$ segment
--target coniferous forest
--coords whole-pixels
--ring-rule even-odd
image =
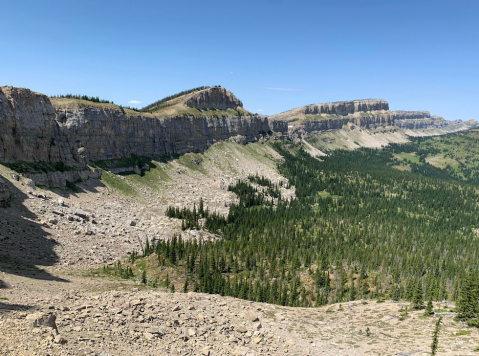
[[[424,307],[424,301],[457,300],[461,318],[474,324],[479,312],[478,302],[479,296],[477,262],[478,257],[479,193],[477,186],[451,179],[440,179],[423,175],[394,169],[395,159],[392,150],[364,149],[353,151],[333,151],[321,160],[312,157],[301,148],[277,142],[273,146],[284,158],[278,165],[278,170],[296,190],[296,198],[287,201],[281,197],[280,187],[263,177],[252,176],[229,187],[239,198],[238,204],[231,205],[229,215],[225,217],[204,209],[202,199],[190,209],[167,209],[167,216],[181,218],[184,229],[202,228],[221,235],[220,239],[208,242],[186,241],[177,236],[168,241],[148,242],[140,258],[155,255],[159,266],[175,267],[185,275],[184,291],[194,291],[232,296],[239,298],[282,305],[310,307],[365,298],[407,300],[419,309]]]

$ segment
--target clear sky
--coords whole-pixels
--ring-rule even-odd
[[[140,107],[179,91],[205,85],[220,85],[229,89],[243,102],[246,109],[269,115],[312,103],[370,98],[381,98],[389,101],[391,110],[428,110],[447,119],[478,119],[479,67],[479,0],[423,0],[275,1],[250,0],[234,1],[186,1],[23,0],[2,2],[0,41],[0,84],[24,87],[50,95],[70,93],[98,96],[126,106],[130,101],[140,101]]]

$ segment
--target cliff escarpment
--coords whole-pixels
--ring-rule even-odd
[[[353,128],[356,127],[362,128],[367,130],[380,128],[392,132],[398,129],[407,130],[419,130],[450,127],[452,129],[462,129],[470,124],[458,123],[444,120],[441,116],[431,116],[429,111],[389,111],[389,106],[388,102],[380,99],[368,99],[343,102],[309,105],[294,109],[271,117],[272,120],[287,121],[288,123],[289,135],[294,138],[301,137],[306,133],[323,132],[331,130],[338,130],[348,125]]]
[[[0,162],[7,163],[30,162],[62,163],[62,168],[67,167],[67,172],[62,172],[62,177],[58,177],[58,172],[38,172],[34,178],[47,185],[60,186],[69,178],[83,178],[90,160],[108,160],[129,157],[133,154],[145,156],[183,154],[189,152],[200,152],[216,142],[228,140],[232,137],[241,137],[241,142],[252,142],[269,133],[287,130],[287,125],[277,122],[270,124],[268,118],[258,115],[229,115],[238,111],[220,111],[214,110],[203,116],[178,115],[169,117],[159,117],[158,115],[134,113],[113,105],[81,103],[62,105],[61,100],[55,99],[56,111],[48,97],[27,89],[10,87],[0,87]],[[224,98],[220,99],[223,88],[210,88],[215,90],[195,96],[197,105],[227,107],[238,104],[229,94]]]
[[[67,137],[62,134],[60,124],[57,120],[57,114],[48,97],[42,94],[25,89],[10,87],[0,87],[0,162],[13,163],[21,161],[30,162],[67,162],[75,167],[84,167],[86,163],[85,159],[78,154],[79,143],[70,143]]]
[[[242,102],[230,91],[224,88],[220,87],[213,87],[194,93],[190,98],[185,101],[185,104],[189,107],[200,109],[218,109],[220,110],[235,109],[239,107],[243,107]]]
[[[61,133],[71,141],[81,143],[83,154],[91,160],[102,160],[117,159],[128,157],[132,154],[148,156],[155,155],[168,155],[202,151],[216,142],[228,140],[230,137],[239,135],[244,136],[246,142],[253,142],[259,139],[261,134],[270,131],[267,117],[258,116],[196,117],[184,116],[161,118],[153,116],[135,115],[127,115],[116,109],[90,107],[58,112]]]
[[[389,111],[389,105],[387,101],[380,99],[366,99],[364,100],[359,100],[339,102],[332,103],[314,104],[301,107],[275,115],[274,118],[280,120],[285,120],[289,121],[296,118],[303,118],[308,115],[335,115],[344,116],[361,112],[380,111]]]
[[[397,110],[399,111],[394,111],[395,119],[396,120],[402,120],[425,119],[429,119],[431,118],[430,113],[429,111],[409,111]]]

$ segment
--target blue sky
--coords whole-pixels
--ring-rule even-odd
[[[208,1],[115,1],[25,0],[2,2],[2,30],[0,34],[0,84],[24,87],[50,95],[66,93],[75,93],[96,96],[124,105],[131,101],[141,101],[140,107],[179,91],[203,85],[223,85],[241,99],[248,110],[270,115],[311,103],[369,98],[381,98],[389,101],[391,110],[428,110],[447,119],[479,119],[477,100],[479,92],[479,0],[436,1],[339,1]]]

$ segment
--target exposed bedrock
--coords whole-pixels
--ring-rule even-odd
[[[60,126],[56,120],[56,113],[47,96],[26,89],[10,87],[0,87],[0,162],[12,163],[20,161],[31,162],[45,161],[50,162],[68,162],[74,166],[85,167],[85,162],[74,154],[76,147],[74,142],[70,144],[68,137],[62,135]]]
[[[407,111],[400,110],[392,112],[394,113],[395,120],[402,120],[421,119],[427,119],[431,118],[430,113],[429,111]]]
[[[316,104],[304,106],[304,114],[309,115],[325,114],[336,115],[347,115],[359,112],[378,111],[385,110],[389,110],[389,105],[387,101],[379,99],[367,99],[365,100],[358,100],[332,103]]]
[[[370,112],[366,115],[356,116],[352,115],[348,116],[332,118],[326,118],[307,120],[301,121],[298,125],[290,126],[289,135],[293,137],[301,137],[304,133],[311,132],[318,132],[332,130],[337,130],[348,124],[352,124],[363,129],[374,129],[380,127],[385,127],[394,126],[394,115],[389,112]]]
[[[313,104],[297,108],[272,116],[272,118],[279,120],[290,120],[298,118],[303,118],[307,115],[335,115],[344,116],[359,113],[375,111],[389,111],[389,105],[387,101],[380,99],[367,99],[365,100],[359,100],[330,103]]]
[[[85,108],[73,110],[67,110],[58,114],[62,121],[61,132],[73,142],[81,142],[86,154],[92,160],[118,159],[124,157],[128,157],[132,154],[143,155],[159,155],[182,154],[189,152],[200,152],[216,142],[227,140],[232,136],[240,135],[245,136],[247,142],[252,142],[258,140],[262,132],[268,132],[270,129],[267,118],[259,116],[235,116],[222,118],[210,117],[193,117],[183,116],[168,118],[149,117],[140,115],[128,116],[115,109],[101,108]]]
[[[243,107],[242,103],[233,93],[226,89],[221,87],[215,87],[200,91],[196,93],[190,98],[186,101],[186,105],[198,109],[221,109],[219,110],[235,109],[239,107]]]
[[[89,160],[119,159],[133,155],[158,155],[183,154],[189,152],[200,152],[216,142],[223,141],[238,135],[244,137],[244,142],[254,142],[266,133],[287,131],[287,124],[276,122],[270,124],[268,118],[259,115],[222,117],[195,117],[183,116],[163,118],[139,115],[127,116],[121,109],[104,106],[92,106],[55,111],[47,96],[22,88],[0,87],[0,162],[11,163],[20,161],[31,162],[45,161],[50,163],[63,162],[79,172],[85,169]],[[198,105],[206,104],[226,107],[243,105],[230,92],[223,88],[212,88],[196,98]],[[55,176],[45,180],[58,180]],[[226,93],[222,98],[221,93]]]

